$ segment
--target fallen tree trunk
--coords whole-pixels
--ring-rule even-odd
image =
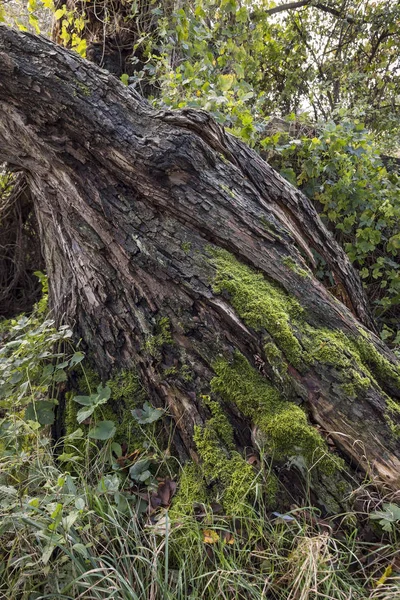
[[[267,165],[256,153],[221,129],[207,113],[198,111],[154,111],[147,103],[107,73],[45,39],[0,27],[0,158],[12,169],[24,173],[32,194],[50,284],[51,306],[58,318],[72,323],[104,377],[114,369],[136,368],[154,405],[167,407],[176,424],[175,446],[182,455],[200,459],[218,474],[220,464],[212,455],[218,448],[226,458],[234,446],[240,450],[252,442],[262,444],[278,462],[299,456],[304,465],[332,476],[344,469],[336,454],[330,452],[313,423],[328,434],[345,460],[396,488],[400,482],[400,369],[393,355],[375,335],[360,282],[345,255],[322,224],[310,202]],[[313,275],[313,248],[325,258],[342,289],[347,307],[329,294]]]

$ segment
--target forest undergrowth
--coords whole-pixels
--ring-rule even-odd
[[[400,511],[396,494],[387,494],[366,479],[346,500],[349,511],[331,516],[312,505],[312,491],[304,486],[301,503],[295,497],[282,513],[279,502],[271,503],[268,487],[271,483],[271,458],[253,450],[247,461],[255,474],[250,488],[231,513],[226,515],[213,482],[205,489],[197,466],[181,466],[170,447],[171,436],[164,432],[168,414],[149,405],[135,377],[126,373],[115,382],[96,382],[83,352],[71,344],[72,333],[66,325],[56,329],[46,307],[46,280],[42,277],[45,293],[32,315],[3,322],[1,327],[0,374],[1,382],[0,417],[0,594],[7,600],[71,599],[198,599],[203,598],[301,600],[322,598],[336,600],[398,600],[400,592]],[[75,408],[68,418],[68,431],[54,444],[52,430],[60,399],[66,395]],[[107,404],[125,385],[134,405],[123,425],[109,410]],[[282,491],[290,499],[290,489]]]

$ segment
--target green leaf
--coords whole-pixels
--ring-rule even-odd
[[[76,352],[69,361],[70,367],[72,367],[76,365],[82,361],[85,357],[85,355],[81,352]]]
[[[72,551],[81,555],[85,558],[87,558],[88,554],[87,549],[82,543],[77,543],[72,546]]]
[[[90,406],[87,408],[83,408],[78,411],[77,416],[77,420],[80,425],[83,422],[93,414],[95,408],[94,406]]]
[[[90,406],[93,404],[93,400],[94,396],[93,395],[91,396],[75,396],[73,397],[73,401],[74,401],[81,405],[86,406]]]
[[[235,80],[235,76],[232,74],[226,74],[224,75],[220,75],[219,78],[219,84],[220,88],[222,91],[226,91],[230,90]]]
[[[47,564],[49,561],[52,553],[55,548],[55,545],[51,544],[47,544],[43,550],[41,559],[44,565],[48,565]]]
[[[111,445],[111,450],[114,452],[117,457],[118,458],[122,456],[122,448],[120,444],[116,442],[113,442]]]
[[[55,11],[54,16],[55,19],[58,20],[62,18],[66,12],[66,7],[64,4],[64,7]]]
[[[85,502],[84,498],[80,497],[79,497],[77,498],[76,498],[74,503],[77,510],[83,510],[85,507]]]
[[[118,475],[116,473],[113,475],[106,475],[101,478],[99,482],[96,490],[100,493],[108,492],[109,493],[114,493],[118,491],[120,483]]]
[[[82,458],[82,457],[72,453],[65,453],[65,452],[58,456],[58,460],[64,462],[77,462],[83,459]]]
[[[54,420],[54,409],[55,407],[54,402],[44,400],[42,401],[37,401],[28,405],[25,411],[25,415],[24,416],[25,420],[35,421],[43,425],[49,425],[53,424]]]
[[[72,432],[66,436],[65,436],[64,440],[69,441],[69,442],[72,441],[79,439],[81,439],[83,436],[83,430],[80,428],[78,428],[78,429],[73,432]]]
[[[63,363],[57,364],[58,365],[54,368],[57,370],[64,369],[69,366],[69,362],[68,360],[66,361],[61,362]]]
[[[153,408],[147,401],[143,405],[142,409],[136,409],[132,410],[132,414],[135,420],[140,424],[148,424],[156,421],[160,419],[164,415],[165,411],[162,409],[157,408]]]
[[[19,382],[22,378],[23,377],[23,373],[21,371],[17,371],[15,372],[14,372],[10,380],[11,385],[12,384],[15,384]]]
[[[61,369],[56,371],[53,377],[53,381],[58,383],[61,382],[67,381],[67,375],[63,369]]]
[[[112,389],[107,386],[103,387],[101,383],[97,388],[98,399],[105,402],[110,398],[111,394],[111,390]]]
[[[120,76],[120,80],[121,80],[123,84],[127,86],[129,82],[129,75],[125,73],[124,73]]]
[[[95,427],[90,430],[88,434],[90,438],[98,440],[107,440],[111,438],[115,435],[116,431],[115,423],[112,421],[100,421]]]
[[[145,474],[149,473],[148,468],[151,463],[151,459],[141,459],[131,466],[129,470],[129,477],[135,481],[143,481],[142,477],[144,473]]]

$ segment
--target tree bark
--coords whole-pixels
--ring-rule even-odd
[[[50,286],[51,306],[57,318],[73,324],[103,376],[118,368],[136,368],[154,405],[167,407],[176,424],[176,446],[182,455],[199,458],[192,434],[210,419],[209,402],[203,399],[210,394],[220,403],[233,428],[238,449],[250,444],[251,423],[264,420],[246,407],[245,399],[266,382],[288,406],[302,405],[312,422],[328,434],[345,460],[396,489],[400,481],[400,453],[399,430],[400,370],[395,358],[373,332],[373,325],[359,279],[347,258],[324,227],[311,203],[247,146],[221,129],[205,111],[157,111],[111,75],[46,39],[0,27],[0,158],[12,169],[24,173],[32,194]],[[326,260],[343,292],[344,305],[331,295],[313,275],[313,248]],[[234,386],[224,388],[224,376],[230,372]],[[293,448],[300,447],[293,428]],[[286,448],[286,459],[296,453]]]

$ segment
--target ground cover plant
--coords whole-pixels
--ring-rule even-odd
[[[71,347],[70,332],[65,326],[57,329],[48,317],[44,298],[31,316],[2,323],[3,344],[0,358],[2,391],[0,435],[1,451],[0,500],[0,590],[7,599],[88,598],[144,599],[151,598],[267,598],[286,599],[311,598],[395,600],[399,593],[400,553],[399,549],[400,519],[397,495],[381,493],[367,480],[348,498],[349,512],[322,517],[321,510],[312,506],[310,489],[301,489],[298,499],[290,495],[286,513],[278,512],[270,496],[272,469],[267,456],[252,450],[247,459],[253,480],[228,513],[223,509],[224,496],[209,480],[208,486],[199,467],[181,465],[168,448],[168,440],[156,427],[166,415],[146,402],[129,414],[130,427],[124,430],[125,438],[117,440],[118,418],[103,420],[111,388],[107,385],[91,389],[92,395],[74,395],[77,407],[72,429],[54,445],[51,436],[53,412],[71,369],[85,392],[90,384],[84,354]],[[136,439],[135,451],[129,436],[134,430]]]

